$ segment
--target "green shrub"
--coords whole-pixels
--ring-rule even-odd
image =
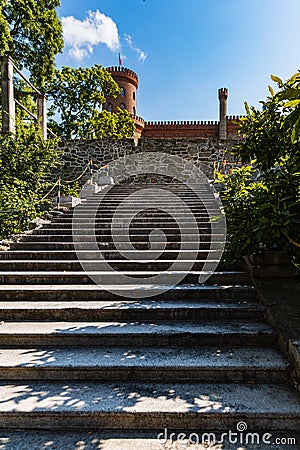
[[[27,125],[18,123],[16,136],[4,135],[0,136],[0,237],[3,238],[15,233],[18,233],[28,228],[29,221],[38,216],[51,202],[51,198],[43,199],[44,196],[54,183],[48,181],[52,170],[60,165],[59,157],[61,153],[57,148],[57,140],[50,139],[46,141],[42,139],[39,129],[33,125]]]
[[[282,96],[282,92],[286,94],[289,81],[285,85],[278,78],[279,92],[275,94],[270,87],[271,96],[264,102],[262,111],[246,106],[247,115],[241,122],[240,133],[244,138],[233,150],[236,159],[252,165],[234,171],[233,175],[225,175],[217,174],[217,181],[222,183],[225,187],[222,198],[227,219],[228,237],[226,256],[230,261],[253,254],[260,248],[274,248],[286,250],[296,264],[300,262],[300,143],[295,134],[295,125],[289,121],[296,104],[289,102]]]

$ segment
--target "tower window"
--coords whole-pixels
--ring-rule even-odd
[[[133,111],[132,111],[134,116],[136,116],[136,109],[137,108],[133,107]]]
[[[109,103],[107,107],[107,111],[109,112],[113,112],[113,107],[112,103]]]
[[[122,88],[120,95],[124,97],[126,96],[126,93],[125,88]]]
[[[123,102],[122,104],[121,102],[120,107],[122,110],[126,109],[126,106]]]
[[[133,92],[133,100],[136,100],[136,94],[137,93]]]

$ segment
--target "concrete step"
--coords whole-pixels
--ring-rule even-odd
[[[191,220],[181,221],[178,225],[175,220],[166,221],[166,219],[162,220],[163,221],[144,219],[130,221],[130,227],[133,231],[136,227],[137,228],[151,229],[160,227],[161,229],[167,228],[171,228],[185,230],[191,230],[193,233],[195,229],[195,225],[191,224]],[[112,224],[112,219],[102,219],[97,215],[98,220],[97,224],[97,228],[111,228]],[[208,228],[208,233],[210,229],[209,219],[202,219],[197,221],[198,228],[201,230],[202,228],[204,229]],[[114,228],[124,228],[124,226],[128,224],[128,220],[121,219],[116,221],[115,219]],[[83,222],[76,223],[76,219],[74,219],[74,224],[78,228],[87,228],[81,223]],[[43,229],[48,231],[47,227]],[[91,215],[88,216],[91,217]]]
[[[96,285],[66,285],[41,285],[26,284],[22,285],[0,285],[0,300],[15,301],[37,301],[58,301],[71,300],[75,301],[102,300],[112,300],[131,297],[132,298],[144,298],[145,292],[149,291],[149,298],[155,293],[155,300],[161,299],[166,300],[174,300],[191,299],[195,301],[214,300],[214,301],[232,299],[244,301],[253,300],[257,300],[257,294],[254,286],[245,285],[229,286],[224,285],[214,286],[208,285],[202,286],[180,285],[175,287],[171,286],[160,286],[156,285],[150,286],[148,290],[143,285],[102,285],[101,287]]]
[[[178,240],[186,236],[196,236],[198,241],[201,240],[202,235],[207,241],[214,239],[214,235],[211,231],[209,227],[198,228],[198,235],[194,228],[180,228],[175,226],[163,228],[165,227],[129,227],[129,232],[127,226],[114,227],[108,226],[89,228],[81,228],[74,225],[74,228],[50,229],[45,229],[35,230],[33,234],[27,234],[36,236],[41,235],[64,235],[62,236],[74,235],[76,230],[76,235],[81,236],[89,235],[92,233],[99,237],[112,235],[112,231],[115,236],[123,235],[123,240],[125,231],[130,236],[140,235],[148,238],[150,233],[156,231],[160,232],[160,229],[166,236],[173,235],[177,235]],[[224,235],[221,233],[216,233],[216,240],[221,240]],[[158,237],[154,236],[157,240]]]
[[[60,217],[67,218],[71,218],[76,217],[76,219],[90,218],[94,216],[97,218],[101,218],[104,213],[108,215],[115,216],[118,205],[114,206],[112,205],[109,207],[103,207],[99,205],[98,209],[96,204],[94,207],[91,205],[86,205],[84,209],[77,209],[75,214],[75,210],[66,212]],[[190,207],[191,214],[193,215],[199,212],[204,213],[198,217],[200,218],[205,217],[208,219],[208,215],[213,216],[217,216],[220,214],[220,210],[207,207],[205,211],[200,209],[199,207]],[[135,206],[137,207],[126,208],[126,213],[142,215],[142,207]],[[181,210],[174,208],[173,215],[176,219],[178,213],[178,218],[181,217],[179,212],[186,212],[186,208]],[[122,215],[125,211],[122,207]]]
[[[166,212],[150,210],[151,211],[143,210],[137,214],[134,218],[148,218],[152,219],[171,218],[173,217]],[[99,208],[99,217],[97,217],[97,220],[104,218],[110,218],[115,215],[116,212],[112,207],[108,212],[106,208]],[[208,215],[206,211],[202,211],[196,208],[193,212],[193,216],[198,219],[207,219]],[[176,217],[179,217],[180,219],[189,218],[189,217],[184,210],[176,210]],[[71,214],[67,212],[60,217],[53,220],[54,224],[60,220],[62,221],[67,219],[72,220],[72,217],[66,219],[66,214]],[[132,218],[132,211],[127,211],[122,211],[122,217],[128,218]],[[89,218],[89,222],[93,222],[93,219]]]
[[[85,219],[68,219],[68,222],[64,221],[60,221],[55,223],[51,223],[41,229],[63,229],[61,228],[72,229],[73,222],[77,228],[87,229],[92,227],[95,228],[102,228],[103,224],[112,223],[112,219],[114,222],[114,226],[120,226],[129,223],[131,228],[142,228],[146,223],[147,228],[161,226],[162,228],[166,225],[167,228],[179,228],[179,226],[174,218],[162,218],[158,219],[148,218],[139,218],[133,219],[122,216],[122,218],[108,217],[98,216],[94,221],[90,220],[88,223]],[[177,217],[181,227],[185,227],[191,224],[191,219],[185,217],[183,218]],[[195,218],[195,220],[199,226],[209,225],[209,218]]]
[[[3,322],[0,327],[0,346],[32,346],[32,342],[37,345],[72,346],[156,346],[160,347],[169,346],[221,346],[256,346],[260,347],[269,346],[275,346],[276,340],[276,332],[269,326],[262,322],[245,320],[233,321],[192,322],[188,321],[161,321],[151,323],[139,321],[133,322],[82,322]]]
[[[42,227],[45,229],[52,228],[72,228],[73,222],[76,223],[77,228],[81,225],[83,227],[88,228],[96,223],[96,226],[104,220],[111,220],[113,216],[107,216],[102,214],[95,217],[97,218],[91,220],[91,217],[81,217],[75,218],[69,217],[53,220],[50,224],[46,224]],[[199,217],[195,219],[197,223],[201,223],[208,224],[210,218]],[[133,223],[136,229],[136,221],[129,219],[131,228]],[[167,220],[170,221],[176,225],[175,219],[172,218]],[[151,224],[153,223],[152,219],[147,218],[147,222]],[[124,220],[125,218],[128,223],[127,217],[123,216]],[[182,219],[179,217],[176,218],[180,221]],[[184,218],[185,221],[190,218]]]
[[[91,381],[127,381],[178,382],[231,382],[234,378],[235,382],[286,383],[289,377],[290,367],[283,357],[274,349],[240,347],[219,349],[215,347],[178,348],[172,347],[157,348],[145,347],[91,347],[87,348],[79,347],[72,348],[46,347],[32,347],[24,348],[0,349],[0,380],[24,380]]]
[[[162,426],[160,430],[144,431],[140,430],[105,430],[97,431],[88,429],[83,431],[77,430],[62,431],[61,429],[54,432],[50,430],[0,430],[0,444],[4,445],[5,450],[43,450],[47,449],[72,450],[76,449],[93,450],[99,449],[104,450],[162,450],[167,449],[182,450],[185,446],[194,450],[221,449],[220,445],[227,450],[236,450],[238,445],[230,443],[234,440],[229,436],[228,429],[219,430],[211,436],[207,437],[207,431],[198,429],[196,435],[191,432],[186,432],[182,437],[181,432],[173,434],[173,430],[165,430]],[[270,450],[270,445],[277,443],[277,449],[279,449],[278,442],[282,442],[284,450],[295,450],[297,445],[300,441],[300,436],[296,431],[284,433],[280,432],[274,432],[267,441],[269,444],[263,444],[264,431],[254,438],[255,445],[247,446],[247,448],[253,450]],[[246,433],[244,438],[242,442],[246,442]],[[209,438],[211,444],[206,443]],[[237,430],[236,423],[234,429]],[[49,442],[51,442],[51,447],[49,447]],[[202,444],[202,438],[205,443]]]
[[[55,235],[59,240],[61,237],[72,237],[76,235],[77,242],[82,236],[82,240],[88,240],[89,236],[96,236],[99,241],[115,240],[124,241],[124,237],[127,236],[134,241],[149,242],[150,237],[152,241],[163,241],[161,236],[163,233],[165,239],[177,242],[183,241],[208,242],[214,241],[219,242],[224,242],[224,234],[212,234],[210,230],[202,230],[198,229],[198,233],[191,229],[185,230],[187,229],[171,228],[148,227],[146,230],[142,228],[110,227],[81,228],[73,226],[75,228],[49,229],[37,230],[33,233],[28,233],[21,238],[25,239],[29,238],[32,240],[39,240],[44,239],[40,236],[45,236],[46,240],[50,235],[52,240]],[[154,231],[158,234],[153,235]]]
[[[153,230],[158,228],[163,230],[167,229],[170,234],[172,230],[181,230],[181,234],[195,234],[195,228],[191,227],[190,221],[180,225],[180,226],[173,222],[168,223],[158,224],[151,223],[148,221],[143,224],[142,223],[136,224],[130,224],[130,232],[134,232],[136,229],[140,229],[144,230],[144,234],[149,234]],[[44,234],[49,234],[53,235],[58,234],[73,234],[73,228],[77,231],[78,235],[80,229],[80,234],[86,234],[90,233],[93,229],[97,230],[101,230],[105,228],[111,229],[112,227],[111,222],[105,222],[101,223],[97,223],[95,227],[79,226],[74,223],[74,227],[60,228],[43,228],[35,230],[35,235]],[[210,224],[198,224],[199,234],[211,234],[211,228]],[[121,229],[123,233],[125,228],[127,228],[127,224],[123,222],[113,224],[113,230]]]
[[[171,384],[151,383],[110,383],[72,382],[68,383],[64,382],[19,382],[0,383],[0,428],[17,428],[38,429],[111,429],[122,430],[137,429],[162,430],[166,428],[173,430],[214,430],[227,429],[236,430],[236,426],[239,421],[246,422],[250,430],[271,432],[276,431],[298,431],[300,427],[299,419],[300,401],[296,398],[292,388],[285,385],[264,384],[210,383]]]
[[[153,321],[158,320],[221,320],[235,320],[239,319],[260,320],[264,320],[265,309],[261,304],[251,301],[227,300],[215,302],[209,301],[203,301],[199,302],[183,300],[129,300],[83,301],[64,300],[57,302],[34,301],[0,302],[1,321],[79,321],[83,320],[88,321],[109,321],[116,320],[120,321],[141,320]]]
[[[90,246],[91,250],[86,249],[82,250],[74,250],[74,245],[70,242],[55,242],[52,244],[58,248],[54,250],[49,244],[44,249],[24,250],[20,249],[17,242],[14,247],[18,250],[0,251],[0,261],[9,260],[15,260],[19,259],[24,260],[51,260],[55,259],[59,260],[63,259],[68,260],[78,260],[77,253],[81,260],[99,260],[103,256],[107,259],[114,260],[112,259],[121,260],[125,258],[120,253],[115,250],[108,250],[94,251],[92,244]],[[132,251],[132,260],[143,260],[141,259],[152,261],[155,259],[174,260],[178,257],[178,250],[169,250],[164,252],[151,250],[145,250],[141,251]],[[202,249],[197,251],[197,260],[201,261],[206,259],[208,255],[208,250]],[[190,250],[180,250],[182,260],[187,259],[190,254]],[[77,243],[83,247],[87,246],[87,243]],[[212,254],[215,253],[211,249]]]
[[[141,224],[142,226],[145,224],[153,225],[162,224],[176,224],[176,220],[185,225],[190,225],[191,221],[191,218],[186,216],[179,216],[173,217],[169,216],[151,217],[146,217],[138,215],[134,216],[134,217],[122,214],[116,214],[108,216],[104,216],[100,213],[96,216],[97,220],[96,224],[100,226],[104,223],[112,222],[112,220],[117,224],[121,224],[130,222],[131,226]],[[192,216],[196,223],[203,224],[208,223],[210,217],[195,217],[194,215]],[[82,223],[82,221],[80,218],[79,222],[82,226],[84,228],[86,224]],[[74,221],[76,220],[74,217]]]
[[[145,242],[137,242],[132,246],[136,249],[131,252],[133,257],[138,254],[137,250],[142,251],[139,253],[145,253],[145,257],[147,251],[151,251],[153,255],[162,253],[162,249],[164,249],[163,254],[173,250],[180,254],[182,258],[185,252],[197,252],[203,249],[217,248],[220,245],[219,242],[214,243],[200,242],[184,242],[180,243],[174,242],[152,242],[151,248],[149,243]],[[51,242],[31,242],[23,241],[11,244],[11,250],[26,250],[30,251],[43,250],[54,250],[58,251],[63,250],[74,250],[74,243],[69,241],[64,242],[60,237],[61,241]],[[90,238],[80,242],[76,240],[76,250],[82,250],[86,251],[95,249],[95,245],[94,241],[89,241]],[[116,247],[113,243],[107,242],[96,241],[98,243],[99,253],[114,250],[116,254]],[[122,240],[119,247],[125,251],[130,255],[130,250],[128,250],[128,246],[125,247],[124,239]]]
[[[114,216],[113,212],[109,213],[105,213],[99,212],[94,219],[90,217],[76,217],[76,224],[82,224],[82,226],[96,222],[96,224],[109,220],[111,221]],[[43,228],[59,228],[62,224],[62,228],[72,224],[75,218],[71,217],[62,217],[59,219],[54,220],[49,224],[44,224]],[[191,220],[188,216],[176,215],[176,217],[169,218],[167,217],[142,217],[143,221],[156,222],[160,222],[164,219],[165,222],[173,221],[175,223],[176,218],[178,221]],[[209,217],[203,215],[199,215],[193,214],[195,221],[199,222],[208,223]],[[128,215],[122,214],[123,219],[132,223],[136,223],[136,219],[132,219],[132,215]]]
[[[69,272],[82,271],[83,267],[79,261],[61,260],[38,260],[34,261],[28,260],[0,260],[0,273],[4,272],[37,271],[64,271]],[[141,271],[154,272],[168,270],[175,261],[169,260],[142,260],[138,261],[118,260],[109,260],[109,266],[115,270],[124,271],[128,271],[133,273]],[[231,284],[246,284],[250,283],[249,274],[244,271],[215,271],[212,275],[213,283],[217,283],[226,284],[226,279]],[[197,261],[193,264],[193,260],[181,260],[176,263],[176,270],[186,270],[187,265],[194,264],[191,271],[202,271],[206,260]],[[93,271],[100,271],[106,269],[106,262],[91,260],[84,260]]]
[[[90,280],[98,279],[100,283],[116,285],[124,283],[124,277],[127,277],[126,285],[135,285],[139,278],[141,284],[147,286],[151,285],[155,282],[152,278],[162,274],[162,269],[152,270],[109,270],[105,270],[104,264],[99,263],[95,270],[85,271],[82,270],[78,271],[64,271],[46,270],[22,271],[7,272],[3,271],[0,272],[0,284],[8,284],[15,285],[24,284],[50,284],[69,285],[73,284],[88,285],[94,283]],[[249,278],[247,273],[238,273],[230,275],[230,273],[214,273],[206,271],[186,270],[186,263],[182,270],[176,266],[176,268],[163,271],[165,282],[169,284],[176,284],[179,276],[185,283],[198,285],[200,275],[208,275],[207,284],[226,284],[230,285],[237,284],[244,280],[249,284]],[[85,265],[89,264],[85,261]]]
[[[169,201],[161,202],[158,198],[152,203],[145,203],[145,199],[138,202],[126,199],[123,201],[110,201],[99,200],[83,203],[70,210],[65,212],[67,214],[72,214],[76,210],[76,215],[79,213],[84,213],[87,211],[97,211],[99,213],[106,212],[114,214],[118,214],[116,211],[120,208],[124,214],[133,213],[139,216],[145,215],[154,216],[159,215],[164,216],[169,215],[186,214],[190,215],[190,213],[194,214],[199,213],[204,216],[212,213],[213,212],[220,212],[220,210],[215,202],[211,202],[207,199],[203,199],[204,203],[200,203],[199,201],[192,202],[183,200],[179,203]]]

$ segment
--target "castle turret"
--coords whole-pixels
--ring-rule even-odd
[[[218,94],[220,104],[219,123],[219,139],[227,139],[227,107],[228,89],[226,88],[223,88],[219,89]]]
[[[111,96],[107,95],[106,99],[106,103],[104,105],[104,109],[111,112],[117,113],[117,108],[126,109],[130,114],[135,123],[136,127],[135,137],[137,138],[141,136],[144,128],[144,120],[137,115],[137,98],[138,82],[138,78],[137,74],[133,71],[124,67],[121,66],[117,67],[110,67],[106,69],[111,75],[114,80],[119,86],[122,90],[120,94],[115,98]]]

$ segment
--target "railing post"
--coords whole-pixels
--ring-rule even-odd
[[[13,78],[14,72],[12,59],[6,55],[1,57],[1,67],[2,89],[2,133],[8,133],[15,134],[15,110],[14,91]]]
[[[40,126],[42,134],[43,139],[47,140],[47,99],[45,95],[37,95],[37,117],[38,125]]]

